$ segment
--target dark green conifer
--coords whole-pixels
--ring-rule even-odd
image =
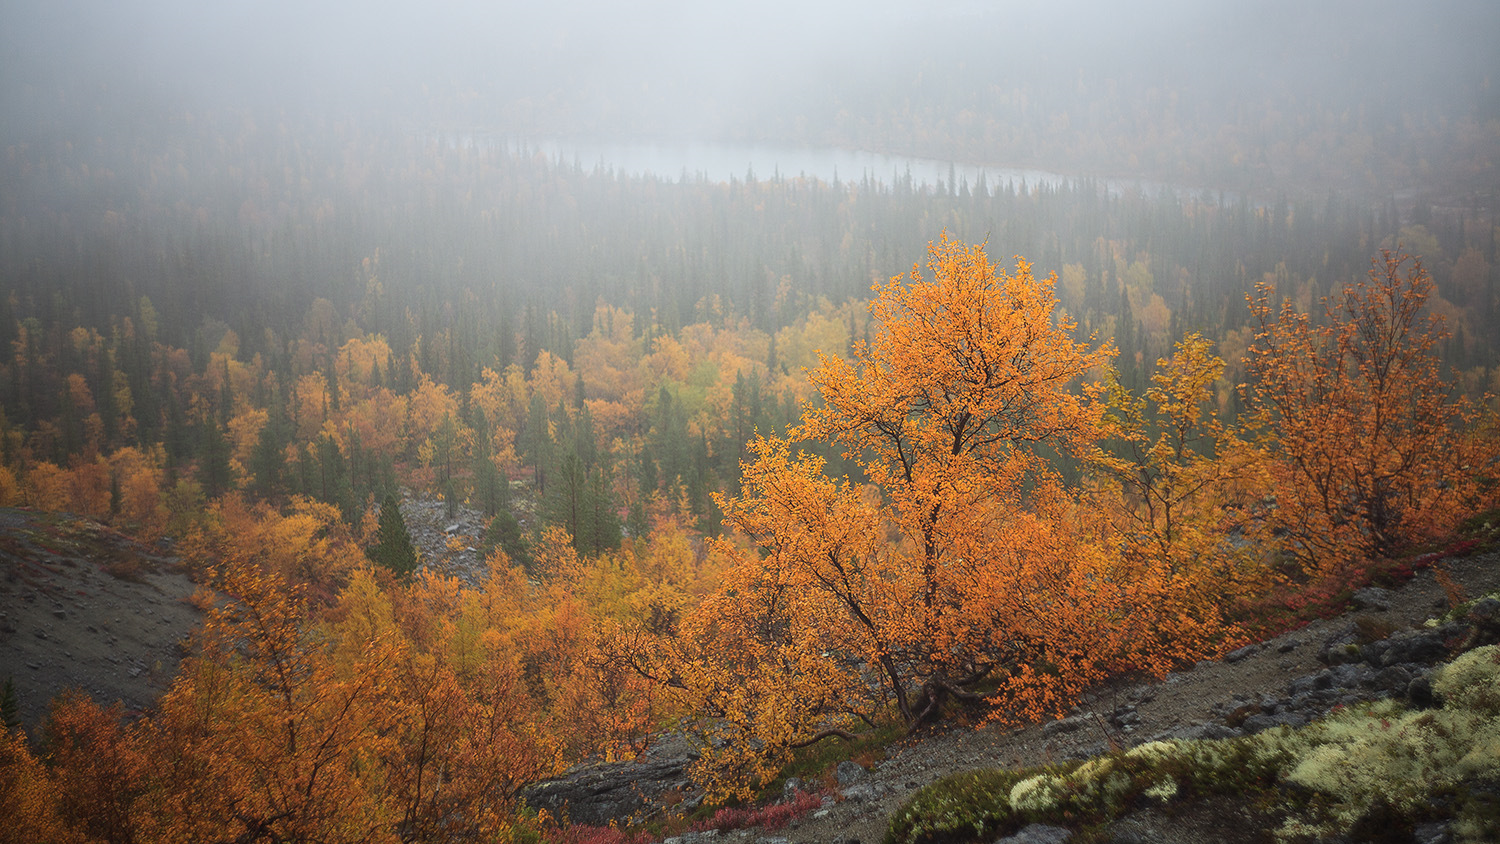
[[[368,551],[372,561],[389,569],[399,576],[409,576],[418,566],[417,556],[394,494],[387,493],[382,502],[377,533],[377,543]]]
[[[15,730],[21,726],[19,711],[19,705],[14,683],[12,678],[8,677],[0,688],[0,727],[6,730]]]

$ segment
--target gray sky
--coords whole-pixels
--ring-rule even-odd
[[[514,114],[518,103],[563,104],[566,117],[587,126],[593,113],[621,112],[664,133],[709,136],[789,103],[815,108],[828,94],[858,102],[861,87],[909,83],[918,72],[1006,84],[1012,79],[1130,78],[1180,87],[1209,99],[1292,80],[1296,89],[1336,98],[1373,90],[1446,92],[1465,98],[1500,68],[1500,3],[1486,0],[1207,3],[1185,0],[1145,3],[926,3],[892,0],[725,3],[655,0],[627,3],[352,0],[0,0],[0,70],[5,97],[81,83],[85,90],[103,90],[117,108],[144,110],[215,104],[364,109],[464,121]]]

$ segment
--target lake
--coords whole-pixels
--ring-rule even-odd
[[[636,177],[651,176],[669,180],[723,182],[735,180],[808,177],[830,183],[870,181],[887,187],[909,180],[915,186],[961,185],[966,182],[972,191],[983,179],[991,189],[1007,184],[1034,186],[1041,184],[1057,186],[1080,180],[1080,176],[1035,169],[976,166],[954,162],[843,149],[731,143],[610,143],[554,139],[526,140],[478,134],[445,135],[445,142],[456,145],[496,145],[522,156],[542,155],[553,162]],[[1095,180],[1114,195],[1130,189],[1153,195],[1166,189],[1186,196],[1187,190],[1149,181],[1111,178]]]

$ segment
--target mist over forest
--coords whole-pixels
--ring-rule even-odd
[[[0,610],[55,593],[57,629],[92,611],[12,551],[52,529],[150,543],[203,623],[189,644],[146,642],[185,660],[162,697],[125,713],[49,681],[64,636],[24,670],[2,613],[0,805],[25,805],[18,840],[498,840],[629,844],[622,826],[576,832],[525,805],[525,788],[588,760],[631,758],[671,730],[695,747],[671,829],[706,828],[712,807],[764,798],[825,739],[885,743],[934,725],[1051,718],[1097,683],[1165,674],[1338,610],[1353,590],[1433,565],[1429,548],[1476,548],[1500,504],[1500,225],[1500,4],[1478,0],[1213,3],[764,2],[558,3],[241,0],[0,0],[0,566]],[[109,577],[141,574],[111,559]]]
[[[1461,156],[1451,123],[1483,124],[1500,114],[1493,40],[1500,16],[1489,3],[1411,3],[1109,4],[874,3],[614,4],[242,2],[12,3],[5,4],[4,101],[6,139],[45,142],[51,132],[118,132],[186,110],[249,108],[263,114],[357,117],[403,131],[450,127],[537,138],[760,140],[803,145],[841,145],[989,164],[1035,164],[1080,175],[1138,175],[1097,147],[1143,141],[1184,148],[1227,129],[1246,146],[1292,143],[1324,122],[1415,151],[1445,175],[1445,157]],[[1025,135],[985,147],[971,125],[991,118],[1025,127]],[[1197,162],[1164,160],[1147,166],[1165,180],[1207,179]],[[1358,187],[1380,192],[1413,188],[1412,173],[1370,178]],[[1260,173],[1262,187],[1285,190],[1294,180]]]

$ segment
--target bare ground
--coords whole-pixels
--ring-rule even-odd
[[[196,588],[164,548],[143,545],[96,522],[71,515],[42,513],[6,507],[0,510],[0,684],[9,678],[15,687],[22,722],[33,736],[44,719],[49,702],[66,688],[84,691],[105,707],[119,702],[127,715],[141,714],[168,687],[185,651],[183,643],[202,618],[189,599]]]

